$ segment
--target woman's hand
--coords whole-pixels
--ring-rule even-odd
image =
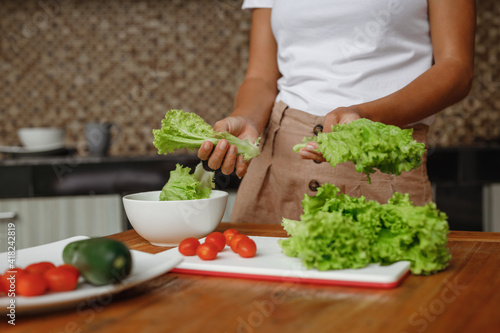
[[[198,151],[198,157],[202,160],[208,160],[208,166],[214,170],[220,168],[223,174],[230,175],[234,170],[239,178],[241,178],[246,174],[249,162],[245,162],[243,155],[237,156],[237,148],[233,145],[229,145],[227,140],[221,139],[214,150],[213,144],[209,141],[204,142]],[[242,140],[247,139],[251,142],[255,142],[259,135],[258,131],[245,117],[229,117],[217,122],[214,126],[214,130],[221,132],[226,131]]]
[[[236,95],[234,110],[231,116],[218,122],[213,126],[216,131],[227,131],[241,139],[247,139],[251,142],[255,142],[261,132],[266,127],[278,91],[277,86],[277,81],[281,75],[277,63],[277,47],[271,27],[271,8],[257,8],[252,10],[252,21],[250,37],[249,62],[245,78]],[[221,140],[214,149],[212,142],[205,142],[198,151],[198,157],[203,160],[208,160],[208,166],[213,169],[221,168],[221,172],[228,175],[235,171],[237,176],[241,178],[246,174],[249,162],[245,162],[243,156],[237,157],[237,150],[235,146],[229,146],[227,140]]]
[[[327,133],[331,131],[332,126],[339,124],[347,124],[353,121],[358,119],[363,118],[362,112],[361,108],[357,105],[346,107],[340,107],[330,112],[325,116],[324,127],[323,132]]]
[[[346,124],[358,119],[362,118],[362,112],[359,106],[354,105],[354,106],[345,107],[341,107],[334,110],[330,112],[325,116],[324,127],[324,132],[326,133],[331,132],[332,126],[339,124]],[[299,154],[302,159],[311,159],[318,162],[325,162],[325,160],[321,153],[317,152],[318,144],[317,142],[308,142],[306,147],[299,150]]]

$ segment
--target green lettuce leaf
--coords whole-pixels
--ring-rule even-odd
[[[194,150],[199,148],[206,141],[210,141],[215,145],[222,139],[228,140],[229,144],[237,146],[238,155],[243,155],[245,161],[257,156],[260,153],[258,145],[259,138],[255,143],[251,143],[248,139],[242,140],[234,136],[227,132],[217,132],[199,116],[194,113],[184,112],[181,110],[169,110],[166,114],[163,120],[161,129],[153,129],[154,140],[153,144],[157,149],[159,154],[165,154],[170,153],[177,149],[183,149]]]
[[[170,172],[170,176],[168,181],[163,188],[160,194],[160,201],[185,200],[191,200],[209,198],[213,188],[215,187],[214,180],[213,182],[215,172],[209,172],[205,171],[201,163],[199,163],[196,168],[193,174],[191,174],[191,168],[182,166],[179,164],[176,165],[176,169]]]
[[[302,144],[294,145],[293,149],[296,153],[309,142],[314,141],[318,143],[318,150],[333,167],[340,163],[350,161],[354,163],[357,171],[365,173],[370,181],[370,174],[374,173],[377,169],[384,173],[399,175],[404,171],[409,171],[420,166],[422,162],[421,158],[425,151],[425,145],[414,140],[412,136],[413,129],[404,129],[394,126],[372,121],[368,119],[359,119],[348,124],[340,124],[332,127],[332,133],[320,133],[316,136],[303,138]]]
[[[358,268],[365,267],[370,261],[369,241],[353,221],[338,212],[325,212],[321,211],[313,215],[305,216],[299,221],[283,219],[283,226],[286,231],[294,236],[279,241],[281,247],[286,255],[300,258],[305,267],[309,269],[314,268],[321,270],[326,270],[350,268]]]
[[[430,203],[425,206],[413,206],[407,194],[395,193],[386,205],[373,201],[368,201],[363,197],[357,198],[344,194],[339,194],[339,189],[335,185],[324,184],[314,196],[305,195],[302,204],[304,212],[299,221],[283,219],[282,224],[290,237],[279,242],[286,255],[300,258],[305,267],[321,270],[334,269],[359,268],[371,263],[389,264],[403,260],[409,261],[412,273],[426,275],[445,269],[451,257],[446,246],[448,230],[447,215],[437,210],[434,203]]]

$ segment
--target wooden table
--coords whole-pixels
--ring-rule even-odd
[[[169,273],[114,296],[112,300],[92,300],[84,310],[68,309],[49,314],[17,317],[15,327],[9,326],[5,317],[0,324],[1,332],[142,332],[377,332],[440,332],[500,332],[500,233],[451,232],[449,236],[449,247],[453,257],[450,266],[444,271],[432,276],[408,276],[399,287],[387,290],[300,284],[288,282],[273,282]],[[221,231],[231,227],[249,235],[276,236],[287,236],[280,226],[222,223],[217,230]],[[132,249],[153,253],[166,250],[152,245],[130,230],[110,237],[123,241]]]

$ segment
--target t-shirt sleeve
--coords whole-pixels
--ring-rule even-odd
[[[242,9],[249,10],[256,8],[272,8],[273,6],[274,0],[244,0],[242,5]]]

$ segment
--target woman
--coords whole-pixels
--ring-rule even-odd
[[[247,138],[252,141],[262,135],[262,153],[248,165],[237,154],[236,148],[222,139],[215,148],[208,141],[199,149],[198,156],[214,169],[220,168],[225,175],[235,171],[240,178],[246,174],[239,189],[230,221],[280,224],[282,217],[298,220],[301,213],[301,201],[305,193],[313,195],[317,187],[326,182],[333,183],[344,193],[384,202],[395,192],[409,193],[414,204],[421,205],[433,200],[425,165],[426,155],[421,167],[396,177],[378,172],[372,176],[372,184],[368,184],[365,175],[356,173],[352,163],[344,163],[332,168],[315,149],[317,145],[311,142],[297,154],[291,150],[295,144],[321,130],[330,131],[332,125],[349,122],[361,118],[413,129],[415,140],[425,143],[428,127],[436,113],[464,98],[470,89],[473,73],[475,5],[473,0],[382,0],[360,1],[332,0],[245,0],[242,8],[252,9],[252,21],[249,62],[246,76],[236,95],[234,111],[231,116],[216,123],[214,128],[219,131],[227,131],[243,139]]]

